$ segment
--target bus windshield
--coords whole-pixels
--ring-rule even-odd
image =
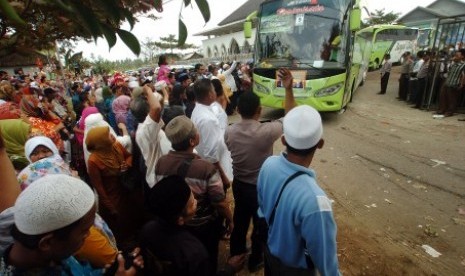
[[[346,43],[350,34],[347,27],[343,23],[351,0],[277,0],[263,3],[260,15],[256,48],[256,66],[266,68],[283,66],[302,67],[344,67],[346,62]]]

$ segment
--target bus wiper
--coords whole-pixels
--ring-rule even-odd
[[[301,62],[297,61],[299,62],[292,62],[295,64],[308,66],[309,68],[314,69],[321,72],[331,72],[327,69],[319,67],[315,67],[312,63]]]

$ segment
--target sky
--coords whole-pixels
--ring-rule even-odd
[[[229,15],[248,0],[207,0],[210,6],[211,16],[210,21],[206,24],[194,1],[192,0],[193,6],[184,7],[181,13],[182,18],[188,29],[188,37],[186,42],[200,46],[202,41],[206,37],[193,36],[193,34],[216,27],[218,23]],[[177,38],[178,30],[178,20],[183,0],[164,0],[164,11],[161,13],[154,11],[152,12],[161,19],[154,21],[145,17],[139,17],[137,22],[131,31],[140,41],[144,41],[147,37],[156,42],[161,37],[166,37],[173,33]],[[90,59],[93,52],[95,58],[101,57],[110,60],[119,60],[128,58],[132,59],[137,58],[131,51],[119,38],[115,46],[110,51],[106,40],[99,38],[96,42],[88,43],[82,42],[78,43],[75,52],[83,51],[83,57]],[[436,0],[361,0],[361,4],[371,12],[384,9],[385,13],[394,12],[404,15],[418,6],[425,7]],[[124,23],[122,27],[124,29],[129,30],[129,24]],[[362,10],[362,16],[366,16],[366,12]]]

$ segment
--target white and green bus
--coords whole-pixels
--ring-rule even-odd
[[[360,29],[361,15],[357,0],[271,0],[262,3],[258,12],[249,16],[244,25],[246,37],[250,37],[251,31],[251,19],[257,15],[257,25],[254,52],[253,90],[260,96],[262,105],[277,108],[283,108],[285,91],[277,74],[279,67],[285,67],[290,69],[294,78],[294,95],[298,104],[310,105],[320,111],[338,111],[344,108],[352,98],[352,94],[362,82],[367,69],[370,42],[362,38],[356,38],[355,31]]]
[[[416,49],[416,43],[418,36],[418,28],[411,28],[400,25],[375,25],[363,29],[358,32],[358,35],[362,36],[372,41],[372,52],[370,57],[369,66],[370,69],[377,69],[382,65],[383,59],[385,54],[390,54],[392,63],[401,62],[402,54],[408,51],[415,55]]]

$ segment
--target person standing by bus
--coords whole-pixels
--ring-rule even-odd
[[[440,93],[439,100],[439,109],[436,113],[448,117],[453,116],[456,110],[460,97],[460,92],[464,89],[465,85],[465,49],[461,49],[454,54],[453,62],[449,69],[447,77],[443,86]]]
[[[412,54],[408,51],[403,54],[403,61],[401,67],[401,73],[399,81],[399,88],[398,95],[397,99],[400,100],[406,101],[407,99],[408,92],[409,88],[409,84],[410,74],[412,73],[413,69],[413,61],[411,55]]]
[[[307,105],[301,105],[290,110],[283,119],[283,135],[281,139],[286,149],[281,155],[268,157],[260,170],[257,183],[258,205],[259,205],[258,214],[265,219],[268,226],[265,253],[265,275],[316,275],[318,270],[320,275],[328,275],[335,276],[340,275],[337,253],[336,232],[336,224],[334,220],[330,199],[317,183],[315,171],[309,168],[317,150],[324,146],[322,118],[315,109]]]
[[[390,54],[385,54],[384,58],[384,62],[380,70],[381,80],[381,91],[377,93],[380,94],[385,94],[386,92],[387,87],[389,79],[390,73],[392,67],[392,63],[390,60]]]

